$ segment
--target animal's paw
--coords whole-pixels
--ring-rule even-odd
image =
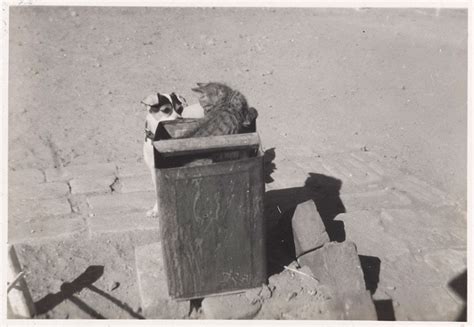
[[[147,217],[150,218],[157,218],[158,216],[158,210],[155,208],[148,210],[146,214]]]

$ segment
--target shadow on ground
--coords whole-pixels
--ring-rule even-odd
[[[93,285],[104,274],[104,266],[89,266],[83,273],[70,283],[63,283],[60,287],[60,292],[46,295],[46,296],[35,303],[36,313],[37,315],[44,314],[51,310],[64,301],[68,300],[95,319],[106,319],[106,318],[86,303],[74,295],[86,288],[103,297],[129,313],[133,317],[139,319],[144,319],[144,317],[134,311],[126,304],[122,302],[103,291]]]
[[[449,288],[453,290],[457,295],[461,297],[464,303],[463,310],[462,308],[461,312],[457,318],[456,321],[467,321],[467,270],[465,270],[465,271],[453,279],[448,283]]]
[[[359,255],[359,259],[361,263],[361,267],[363,271],[366,287],[372,295],[376,292],[378,286],[381,263],[381,261],[378,257],[362,255]],[[391,299],[385,299],[383,300],[374,300],[375,309],[376,311],[378,320],[383,321],[395,321],[395,315],[394,311],[393,302]]]
[[[269,276],[282,271],[284,267],[296,259],[293,238],[293,234],[291,224],[291,220],[297,205],[310,200],[314,202],[325,226],[327,232],[331,241],[336,241],[341,242],[345,240],[345,231],[343,222],[333,220],[337,215],[345,212],[345,208],[339,196],[339,193],[342,185],[342,181],[336,178],[316,173],[309,173],[309,177],[304,182],[304,186],[291,188],[267,191],[264,198],[265,206],[265,217],[267,225],[267,242],[268,270]],[[274,181],[271,175],[276,168],[276,166],[273,161],[275,157],[275,147],[264,152],[264,162],[265,182],[270,183]]]
[[[267,224],[267,240],[268,276],[281,272],[285,267],[296,259],[292,226],[291,221],[297,205],[311,199],[315,204],[331,241],[344,242],[346,237],[344,222],[335,220],[336,215],[347,212],[340,196],[340,192],[342,185],[342,181],[334,177],[316,173],[309,173],[308,177],[304,182],[304,186],[269,191],[265,193],[265,216]],[[367,289],[374,294],[378,286],[381,260],[377,257],[361,255],[359,257]],[[395,320],[392,300],[380,300],[374,302],[377,313],[378,320]],[[265,183],[273,182],[271,175],[277,168],[273,161],[276,156],[275,147],[264,152],[264,161]]]

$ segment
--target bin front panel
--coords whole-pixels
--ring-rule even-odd
[[[260,286],[266,279],[266,265],[264,244],[263,211],[263,194],[262,157],[218,163],[210,165],[159,170],[157,181],[160,185],[159,198],[162,239],[170,297],[178,298],[193,298],[213,294],[228,292]]]

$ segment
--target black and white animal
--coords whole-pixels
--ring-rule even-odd
[[[155,93],[157,94],[151,94],[141,101],[147,111],[145,126],[145,139],[143,149],[144,160],[150,171],[153,184],[156,190],[156,178],[153,142],[156,130],[161,121],[173,120],[181,118],[181,115],[185,106],[187,106],[185,99],[175,93],[165,94]],[[155,218],[158,213],[158,205],[156,201],[153,208],[147,211],[147,216]]]

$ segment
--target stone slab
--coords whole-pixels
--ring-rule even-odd
[[[261,302],[257,301],[250,301],[244,293],[239,293],[237,294],[232,294],[219,296],[207,297],[202,302],[202,308],[205,318],[210,319],[251,319],[257,314],[261,307]]]
[[[460,239],[453,234],[449,232],[451,228],[449,224],[443,225],[436,224],[437,219],[435,216],[430,219],[423,217],[419,211],[405,210],[382,210],[381,217],[381,221],[385,231],[393,235],[397,235],[397,238],[401,240],[413,251],[421,251],[425,249],[429,249],[444,248],[454,246],[466,246],[464,239]]]
[[[323,160],[321,157],[313,156],[308,156],[304,157],[300,156],[292,156],[292,161],[305,172],[309,174],[310,173],[315,173],[329,175],[330,173],[324,168],[323,164]]]
[[[366,289],[363,273],[355,244],[348,241],[340,243],[335,242],[327,243],[321,248],[301,256],[298,260],[301,266],[308,266],[312,272],[313,276],[319,280],[323,284],[328,285],[339,294],[363,291]]]
[[[71,208],[74,213],[87,213],[89,209],[89,207],[86,200],[86,196],[84,195],[70,195],[68,198]]]
[[[148,209],[152,208],[156,200],[153,192],[137,192],[133,193],[126,193],[122,194],[118,193],[99,195],[92,195],[87,197],[87,202],[89,205],[91,213],[97,214],[108,213],[119,213],[135,211],[140,211],[145,213]]]
[[[394,306],[395,316],[397,320],[423,321],[456,321],[462,313],[463,306],[455,301],[449,294],[443,286],[431,286],[422,288],[418,287],[414,287],[402,289],[398,289],[394,291],[393,298],[400,305]]]
[[[24,199],[41,199],[56,198],[64,196],[69,193],[69,187],[66,183],[62,182],[54,182],[50,183],[42,183],[26,185],[27,184],[15,184],[9,186],[9,197],[13,198]]]
[[[382,258],[388,255],[394,256],[408,253],[410,250],[404,241],[398,238],[399,235],[391,233],[386,231],[381,223],[380,214],[374,211],[350,211],[352,212],[339,214],[335,220],[343,222],[346,236],[346,239],[355,243],[360,254],[368,255]]]
[[[377,183],[381,181],[382,177],[373,169],[365,163],[358,160],[350,155],[345,154],[331,157],[323,161],[323,167],[334,177],[342,180],[343,184],[352,184],[359,187],[365,184]]]
[[[292,225],[294,244],[295,242],[295,253],[297,257],[304,253],[308,252],[322,246],[329,241],[329,237],[326,231],[325,226],[313,201],[311,200],[297,205],[291,221]]]
[[[379,209],[385,207],[389,208],[398,207],[402,207],[410,205],[412,202],[408,197],[397,191],[389,188],[385,188],[383,189],[373,190],[365,192],[355,193],[342,193],[340,197],[345,207],[347,212],[351,211]]]
[[[190,309],[190,305],[189,301],[176,301],[170,298],[168,294],[168,290],[167,281],[164,268],[164,262],[162,256],[162,249],[161,242],[157,242],[151,244],[135,248],[135,253],[136,269],[138,280],[140,295],[145,317],[153,319],[181,319],[188,316]]]
[[[9,217],[17,219],[24,220],[35,218],[69,214],[71,213],[71,207],[69,202],[66,197],[59,197],[61,198],[45,199],[36,199],[32,200],[26,199],[9,199]]]
[[[270,176],[274,179],[273,186],[279,189],[294,187],[300,187],[304,186],[306,180],[309,176],[308,174],[291,160],[287,159],[280,160],[274,161],[276,168]]]
[[[455,229],[460,229],[467,230],[467,222],[465,218],[456,213],[456,209],[452,207],[444,209],[437,208],[434,210],[414,210],[410,208],[384,209],[381,212],[382,223],[387,226],[391,224],[399,224],[411,229],[416,228],[433,228],[431,227],[442,228],[451,231]]]
[[[439,273],[424,261],[423,255],[418,253],[408,253],[406,254],[392,257],[388,257],[381,260],[378,288],[379,289],[390,295],[395,291],[401,289],[407,289],[416,288],[423,289],[428,287],[446,285],[448,281],[444,279],[443,275]],[[424,276],[426,278],[420,278],[420,276]]]
[[[144,213],[136,212],[135,213],[117,214],[104,214],[86,218],[91,235],[107,233],[111,233],[144,230],[155,230],[158,235],[159,231],[159,219],[149,218]]]
[[[358,152],[354,152],[350,153],[350,156],[360,162],[374,171],[379,175],[383,177],[387,177],[392,178],[400,176],[403,173],[393,165],[393,161],[388,158],[382,156],[372,151],[360,151]]]
[[[414,176],[405,176],[394,182],[395,187],[399,190],[407,193],[411,197],[423,203],[428,204],[432,206],[438,207],[446,205],[453,205],[453,201],[446,193],[431,185],[426,182],[421,180]]]
[[[9,185],[34,184],[45,182],[45,176],[43,172],[37,169],[22,169],[20,170],[8,170],[8,181]]]
[[[287,140],[280,146],[276,146],[276,154],[278,158],[283,158],[306,157],[314,157],[318,155],[310,146],[308,146],[306,142],[298,142],[301,140],[296,140],[296,142],[291,142],[291,140]],[[273,143],[275,142],[270,142]]]
[[[359,291],[361,292],[349,293],[345,294],[342,298],[342,309],[344,312],[344,320],[377,320],[377,314],[374,303],[371,296],[370,291]]]
[[[120,193],[143,192],[155,192],[155,187],[152,181],[151,174],[149,173],[145,175],[132,176],[126,177],[121,177],[118,182],[119,186],[115,190]]]
[[[118,163],[117,166],[117,176],[121,178],[127,177],[138,176],[146,175],[149,176],[150,174],[149,170],[147,166],[144,162],[131,162],[129,163]]]
[[[116,173],[116,165],[113,163],[98,163],[94,164],[69,166],[61,168],[52,168],[45,170],[46,179],[48,182],[57,181],[67,181],[75,178],[84,177],[99,177],[115,175]]]
[[[84,219],[80,218],[60,217],[38,221],[34,221],[14,223],[10,223],[8,226],[8,242],[12,244],[19,243],[27,243],[41,241],[47,241],[52,239],[67,238],[81,234],[86,234],[87,228]]]
[[[110,193],[112,190],[111,186],[115,183],[116,178],[113,174],[108,176],[88,176],[75,178],[70,181],[69,184],[71,188],[71,193],[74,194],[103,193]]]
[[[424,254],[423,258],[426,263],[441,275],[447,284],[467,270],[467,251],[465,250],[451,249],[438,249]]]
[[[262,308],[256,318],[259,319],[284,319],[299,320],[303,319],[320,320],[332,320],[355,319],[375,320],[376,316],[373,303],[369,292],[364,290],[346,290],[346,292],[340,292],[332,286],[322,281],[318,282],[312,278],[312,272],[306,265],[299,269],[289,270],[270,276],[269,281],[269,287],[272,291],[273,295],[269,300],[263,302]]]

